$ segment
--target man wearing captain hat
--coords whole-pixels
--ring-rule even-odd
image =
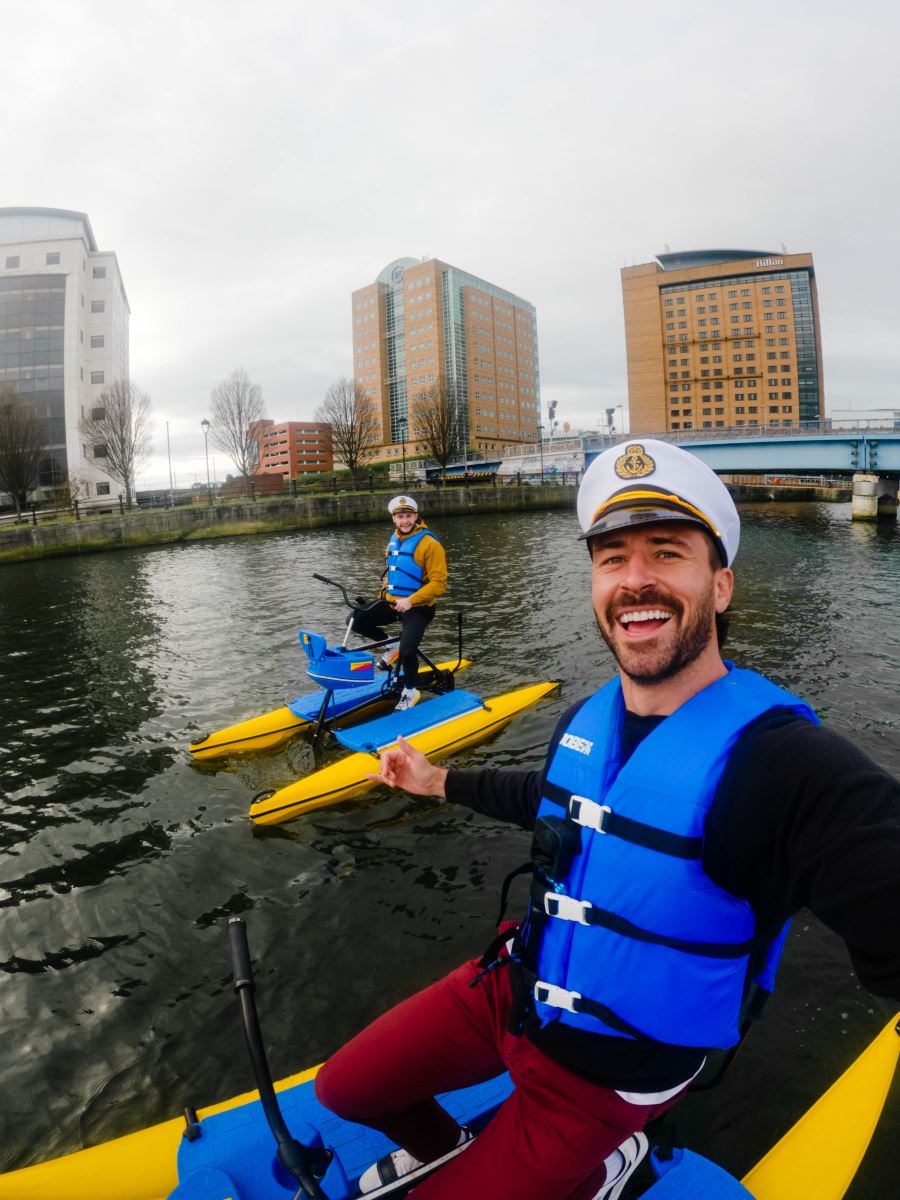
[[[399,645],[384,654],[378,663],[385,670],[399,658],[404,688],[394,711],[406,711],[417,703],[421,695],[416,686],[418,671],[418,649],[427,626],[435,615],[435,601],[447,588],[447,562],[443,546],[420,516],[416,499],[407,495],[397,495],[388,502],[388,510],[393,520],[394,530],[386,551],[384,582],[377,601],[373,604],[355,609],[353,616],[354,629],[364,637],[379,640],[388,636],[381,626],[400,620],[401,626]]]
[[[382,1130],[402,1147],[369,1168],[360,1181],[364,1192],[444,1154],[450,1161],[415,1190],[425,1200],[472,1194],[499,1200],[616,1200],[648,1148],[643,1126],[678,1100],[712,1051],[732,1048],[745,1032],[745,1020],[771,991],[790,916],[806,905],[844,939],[863,985],[900,1001],[900,784],[840,736],[822,727],[806,703],[754,672],[721,659],[740,521],[727,489],[700,460],[671,444],[648,439],[608,449],[588,467],[579,491],[578,517],[590,556],[592,601],[598,626],[619,667],[613,680],[562,714],[541,772],[440,769],[404,742],[381,756],[381,779],[415,794],[440,796],[533,831],[531,899],[517,926],[504,925],[486,953],[387,1013],[329,1060],[317,1079],[317,1094],[329,1108]],[[515,1090],[474,1141],[432,1097],[507,1069]]]

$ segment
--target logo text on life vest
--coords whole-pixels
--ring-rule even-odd
[[[589,755],[593,747],[593,742],[590,740],[577,735],[566,733],[560,738],[560,746],[574,750],[584,755]]]

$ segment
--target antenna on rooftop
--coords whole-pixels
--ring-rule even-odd
[[[670,245],[668,244],[664,244],[664,252],[666,253],[670,253]]]
[[[786,254],[787,253],[786,246],[782,241],[781,246],[782,254]]]

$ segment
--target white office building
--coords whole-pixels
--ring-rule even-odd
[[[79,430],[80,421],[91,416],[105,387],[129,375],[129,308],[115,253],[99,251],[87,214],[54,208],[0,208],[0,387],[11,388],[46,421],[46,456],[40,476],[40,490],[47,498],[68,480],[84,499],[118,495],[122,488],[104,472],[103,446],[87,446]]]

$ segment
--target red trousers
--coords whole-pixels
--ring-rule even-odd
[[[467,985],[479,969],[474,959],[380,1017],[328,1060],[317,1076],[315,1087],[320,1103],[344,1118],[373,1127],[425,1162],[455,1147],[460,1130],[455,1121],[434,1099],[435,1094],[490,1079],[507,1069],[516,1088],[473,1144],[414,1190],[418,1200],[592,1200],[605,1181],[604,1159],[624,1140],[676,1101],[646,1106],[629,1104],[613,1091],[581,1078],[543,1054],[526,1038],[507,1033],[511,997],[508,967],[492,969],[474,988]]]

